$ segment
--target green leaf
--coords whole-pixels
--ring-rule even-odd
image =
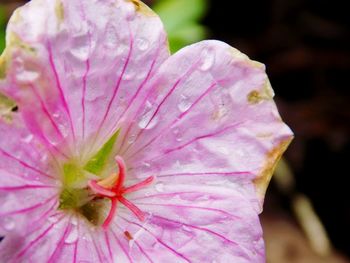
[[[194,23],[192,24],[188,24],[175,31],[170,35],[169,36],[170,49],[173,53],[185,46],[189,44],[194,43],[206,37],[208,33],[207,34],[207,29],[203,26]]]
[[[173,30],[189,22],[199,21],[206,13],[207,9],[207,0],[164,0],[162,1],[158,1],[154,6],[153,4],[153,9],[161,18],[166,27],[167,31],[171,34]]]
[[[161,18],[165,26],[169,39],[170,48],[173,53],[185,46],[199,41],[207,37],[207,29],[198,22],[204,17],[208,8],[208,0],[160,0],[152,7]]]
[[[107,162],[110,158],[110,156],[112,152],[116,141],[120,133],[120,128],[104,145],[97,153],[94,157],[91,158],[85,166],[84,169],[87,171],[96,175],[99,175],[103,170]]]
[[[0,54],[1,54],[5,47],[5,30],[6,20],[5,11],[3,7],[1,5],[0,8]]]

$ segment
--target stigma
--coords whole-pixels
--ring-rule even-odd
[[[115,160],[117,165],[119,169],[119,173],[115,173],[102,180],[90,180],[88,183],[89,188],[99,197],[106,198],[110,199],[111,205],[110,210],[108,215],[104,221],[102,226],[105,230],[110,226],[116,214],[118,203],[122,204],[127,208],[141,221],[145,221],[146,217],[145,213],[138,208],[137,206],[127,199],[124,196],[130,193],[135,192],[151,184],[154,180],[153,176],[149,177],[142,181],[136,184],[129,186],[125,187],[124,184],[126,176],[126,166],[124,161],[121,156],[116,156]]]

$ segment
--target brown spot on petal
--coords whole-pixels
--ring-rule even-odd
[[[127,2],[131,2],[135,7],[136,12],[140,13],[146,16],[157,16],[157,14],[153,12],[153,10],[151,9],[146,5],[142,2],[138,0],[126,0]]]
[[[129,233],[131,232],[125,231],[124,234],[129,241],[133,240],[133,238],[131,234]]]
[[[259,174],[255,180],[254,179],[254,184],[255,184],[258,196],[263,200],[268,186],[275,169],[278,163],[286,149],[287,149],[293,138],[289,136],[289,138],[284,140],[281,142],[267,154],[265,163]]]
[[[270,100],[274,97],[274,93],[271,87],[271,85],[268,79],[267,79],[261,91],[255,90],[251,91],[247,96],[247,99],[250,104],[257,104],[264,100]]]
[[[251,92],[247,95],[248,102],[251,104],[257,104],[262,100],[262,96],[261,98],[259,91],[255,90]]]

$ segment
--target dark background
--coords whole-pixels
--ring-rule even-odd
[[[296,191],[304,193],[312,200],[316,211],[324,224],[334,246],[350,256],[350,215],[349,180],[350,146],[349,142],[350,118],[349,88],[350,66],[350,36],[349,32],[350,18],[348,1],[335,0],[331,1],[319,0],[271,0],[249,1],[224,1],[212,0],[208,15],[204,22],[211,30],[212,38],[223,40],[247,54],[253,59],[265,63],[273,87],[277,95],[276,98],[282,117],[295,133],[295,139],[285,156],[296,176]],[[281,198],[277,201],[286,211],[290,210],[288,201],[272,184],[266,201],[276,204],[276,198]]]

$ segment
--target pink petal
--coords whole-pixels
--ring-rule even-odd
[[[258,211],[261,210],[261,204],[257,207],[257,198],[261,202],[274,165],[292,138],[292,132],[281,120],[273,99],[273,94],[263,65],[253,61],[226,44],[216,41],[205,41],[185,48],[167,60],[159,69],[148,85],[153,87],[144,99],[128,129],[120,153],[125,159],[135,177],[155,175],[166,184],[178,183],[196,185],[204,183],[221,184],[229,188],[237,187],[236,179],[242,178],[244,184],[252,185],[253,181],[257,181],[257,194],[252,194],[249,190],[247,194]],[[130,136],[137,138],[133,144],[127,143]]]
[[[11,20],[8,27],[8,46],[2,58],[7,61],[6,80],[0,80],[0,90],[15,99],[28,127],[53,153],[65,157],[73,152],[76,142],[80,150],[88,139],[94,144],[85,149],[87,154],[100,148],[116,128],[116,124],[123,119],[124,114],[153,72],[169,55],[166,38],[162,24],[157,16],[144,8],[137,8],[132,2],[121,0],[117,1],[43,0],[34,0],[16,11],[16,15]]]
[[[174,185],[164,186],[162,192],[152,191],[145,196],[145,192],[136,194],[130,199],[143,211],[147,211],[150,215],[145,224],[139,222],[133,215],[119,215],[124,221],[121,225],[133,238],[130,242],[130,251],[136,262],[143,262],[145,254],[155,262],[211,262],[215,260],[219,262],[264,262],[264,248],[261,229],[258,216],[247,197],[235,189],[226,189],[222,186],[202,185],[188,185]]]
[[[10,123],[8,123],[0,119],[0,169],[3,169],[28,182],[37,181],[47,184],[53,184],[55,179],[54,167],[51,167],[48,162],[52,157],[47,151],[36,137],[24,126],[22,118],[16,114],[14,114],[13,119]]]

